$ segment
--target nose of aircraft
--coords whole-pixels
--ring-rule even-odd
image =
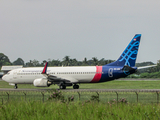
[[[6,75],[3,75],[2,80],[6,81],[7,80]]]

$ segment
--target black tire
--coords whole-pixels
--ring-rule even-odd
[[[76,89],[76,85],[73,85],[73,89]]]
[[[62,89],[63,89],[63,85],[60,85],[59,88]]]
[[[76,89],[79,89],[79,85],[76,85]]]
[[[75,85],[74,84],[73,89],[79,89],[79,85]]]
[[[66,89],[66,87],[67,86],[63,85],[63,89]]]
[[[14,88],[17,89],[18,87],[16,84]]]
[[[66,86],[64,85],[60,85],[60,89],[66,89]]]

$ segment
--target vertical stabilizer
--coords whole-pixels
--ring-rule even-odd
[[[140,42],[141,36],[141,34],[136,34],[131,41],[124,51],[121,55],[118,60],[112,63],[106,65],[109,66],[122,66],[127,65],[133,67],[135,66],[135,64],[138,52]]]

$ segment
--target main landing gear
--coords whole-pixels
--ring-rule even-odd
[[[68,84],[62,83],[59,85],[59,89],[66,89],[66,86],[69,86],[67,85]],[[73,89],[79,89],[79,85],[75,84],[73,86]],[[72,85],[68,85],[70,86],[72,86]]]
[[[14,87],[16,90],[18,87],[16,83]]]
[[[66,85],[62,83],[62,84],[59,85],[59,89],[66,89]]]
[[[60,85],[60,89],[66,89],[66,86],[64,85]]]
[[[79,89],[79,85],[74,84],[73,87],[73,89]]]

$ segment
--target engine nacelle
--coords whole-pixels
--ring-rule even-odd
[[[40,79],[36,79],[33,81],[33,85],[36,87],[48,87],[52,84],[49,84],[48,80],[45,78],[38,78]]]

